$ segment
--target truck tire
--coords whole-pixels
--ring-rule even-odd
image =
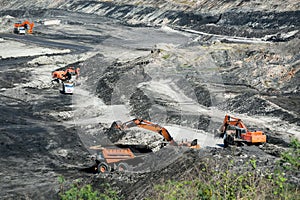
[[[98,164],[98,173],[108,173],[109,171],[109,167],[106,163],[102,162]]]
[[[122,172],[130,170],[129,169],[129,165],[126,163],[121,162],[121,164],[120,162],[117,166],[117,171],[121,171]]]

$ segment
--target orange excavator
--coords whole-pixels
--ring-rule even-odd
[[[61,92],[64,94],[71,94],[72,96],[74,89],[75,83],[73,78],[71,78],[76,76],[76,80],[78,77],[80,72],[80,68],[78,68],[70,67],[65,70],[59,70],[52,72],[52,78],[53,78],[52,82],[55,81],[58,83],[61,81],[62,83],[62,88]]]
[[[59,80],[63,81],[70,80],[71,78],[71,76],[76,76],[77,79],[80,73],[80,68],[78,68],[70,67],[65,70],[59,70],[52,72],[52,77],[54,80],[52,81],[56,81],[59,82]]]
[[[34,22],[30,22],[27,20],[25,20],[25,21],[21,23],[22,22],[15,23],[14,26],[14,33],[19,34],[32,34],[34,25]]]
[[[107,147],[103,147],[100,145],[96,146],[89,147],[90,149],[98,151],[97,156],[93,159],[95,159],[96,163],[94,170],[99,173],[106,173],[112,171],[124,171],[130,168],[126,161],[137,157],[133,153],[130,148]],[[168,130],[163,127],[159,125],[146,120],[140,119],[134,119],[124,123],[120,121],[116,121],[111,124],[111,129],[124,130],[133,127],[138,127],[146,129],[158,133],[163,136],[164,140],[168,141],[171,145],[178,146],[183,146],[195,149],[199,149],[201,145],[197,144],[197,138],[191,142],[184,142],[178,143],[174,141]]]
[[[229,145],[235,145],[240,143],[243,142],[250,144],[257,144],[266,143],[267,138],[265,134],[261,131],[249,131],[248,129],[240,118],[233,117],[228,115],[226,115],[220,130],[221,132],[221,136],[223,137],[224,141],[224,147],[226,147]]]
[[[114,127],[118,129],[123,130],[133,127],[137,127],[142,128],[158,133],[163,136],[164,140],[168,141],[171,145],[176,146],[186,146],[192,148],[199,149],[201,145],[197,144],[197,139],[196,139],[189,143],[190,142],[183,142],[179,143],[175,142],[173,138],[170,134],[167,129],[159,125],[146,120],[140,119],[134,119],[123,123],[121,121],[117,121],[113,122],[112,127]]]

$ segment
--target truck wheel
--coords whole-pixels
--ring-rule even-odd
[[[119,163],[117,167],[117,171],[122,171],[122,172],[130,170],[129,169],[129,165],[126,163],[120,162],[122,163]]]
[[[103,162],[99,164],[98,167],[98,172],[101,173],[108,173],[109,172],[109,168],[107,164]]]

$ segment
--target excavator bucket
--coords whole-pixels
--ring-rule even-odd
[[[200,149],[200,145],[198,143],[197,139],[195,139],[191,142],[182,142],[176,145],[181,146],[183,146],[195,149]]]
[[[111,125],[111,129],[120,129],[121,131],[122,127],[122,122],[120,121],[114,121]]]

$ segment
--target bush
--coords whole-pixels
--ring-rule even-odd
[[[74,184],[73,183],[72,187],[63,194],[60,195],[61,199],[64,200],[80,200],[78,199],[87,200],[95,200],[100,199],[100,197],[97,191],[93,191],[91,185],[86,185],[81,187],[81,188]]]
[[[281,165],[287,170],[295,170],[299,171],[300,169],[300,143],[296,138],[292,138],[291,140],[290,147],[291,147],[290,149],[286,151],[281,154]]]
[[[251,159],[241,165],[233,160],[219,159],[207,158],[198,163],[194,170],[190,175],[182,174],[182,178],[178,180],[168,180],[160,184],[155,184],[150,194],[148,199],[168,200],[193,199],[209,200],[230,199],[259,199],[278,199],[293,200],[300,199],[299,185],[293,184],[289,181],[289,177],[295,173],[299,172],[300,162],[300,142],[296,139],[292,139],[290,145],[290,149],[281,154],[280,161],[277,165],[269,169],[263,168],[261,170],[256,159]],[[86,200],[116,200],[121,198],[115,190],[108,184],[101,185],[102,193],[94,191],[90,184],[82,185],[77,181],[66,191],[64,191],[64,184],[65,182],[63,177],[59,177],[59,181],[61,185],[61,191],[59,195],[62,200],[75,200],[79,199]]]
[[[111,188],[109,184],[105,184],[101,185],[101,188],[105,190],[104,191],[103,193],[99,193],[99,192],[93,190],[92,186],[90,184],[82,185],[81,184],[78,180],[73,184],[71,186],[68,190],[64,191],[64,187],[65,181],[63,177],[59,177],[58,180],[60,184],[60,191],[59,196],[61,200],[116,200],[121,199],[116,191],[112,189]]]

